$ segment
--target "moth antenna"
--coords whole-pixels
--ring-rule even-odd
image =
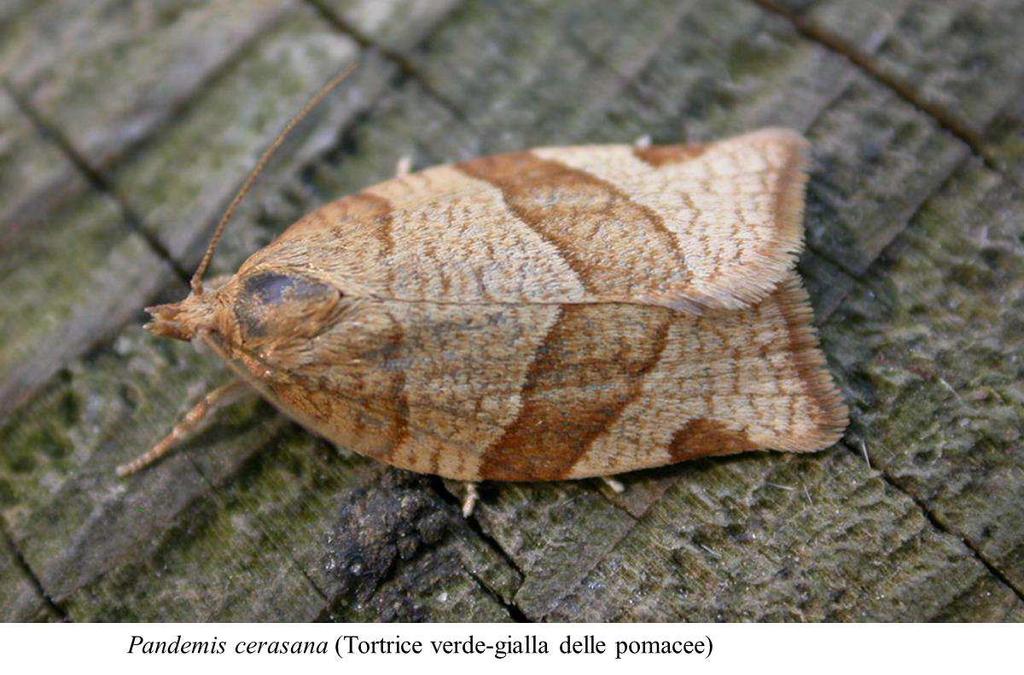
[[[279,148],[295,128],[335,89],[350,76],[357,66],[355,61],[325,84],[320,89],[282,129],[260,157],[220,219],[216,227],[203,257],[190,281],[191,290],[195,296],[203,293],[202,279],[210,264],[217,246],[228,223],[242,201],[252,188],[254,183]]]

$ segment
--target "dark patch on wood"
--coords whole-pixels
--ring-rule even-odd
[[[323,618],[345,615],[351,603],[366,602],[378,591],[382,583],[397,564],[412,560],[443,541],[453,524],[455,516],[452,508],[441,500],[430,486],[429,478],[402,471],[388,470],[375,482],[349,494],[340,508],[336,525],[326,538],[322,562],[325,569],[329,570],[335,584],[328,589],[330,605]]]

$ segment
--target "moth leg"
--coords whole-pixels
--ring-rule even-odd
[[[206,418],[219,409],[226,407],[250,395],[255,395],[256,391],[240,379],[212,390],[206,394],[184,417],[171,431],[168,435],[147,452],[127,463],[116,468],[117,476],[123,477],[131,475],[152,464],[168,453],[174,447],[194,434]]]
[[[462,514],[464,518],[469,518],[473,513],[475,506],[479,499],[478,486],[478,482],[465,482],[465,493],[462,505]]]
[[[652,142],[652,139],[650,135],[644,135],[639,137],[635,140],[633,144],[635,148],[643,149],[651,146]]]
[[[411,172],[412,166],[412,159],[410,155],[405,155],[400,157],[396,164],[396,170],[395,168],[396,177],[402,177],[407,175]]]
[[[617,494],[622,494],[625,490],[625,485],[620,481],[616,479],[609,477],[601,477],[602,482],[614,492]]]

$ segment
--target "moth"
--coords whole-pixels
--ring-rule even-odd
[[[439,166],[398,176],[319,208],[293,224],[214,289],[203,289],[202,278],[225,223],[256,172],[222,220],[184,301],[150,308],[150,332],[204,345],[229,364],[239,380],[210,393],[153,450],[118,471],[127,475],[156,460],[193,431],[211,410],[255,391],[304,427],[345,448],[397,467],[469,482],[466,510],[473,508],[476,481],[542,481],[601,477],[698,458],[764,449],[807,453],[836,443],[847,425],[847,410],[827,371],[812,322],[812,311],[794,266],[803,245],[802,223],[808,143],[789,129],[765,129],[702,145],[594,145],[538,148]]]

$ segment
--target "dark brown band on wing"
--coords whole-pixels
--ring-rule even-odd
[[[521,408],[517,417],[506,429],[502,437],[485,452],[480,469],[481,478],[487,480],[552,480],[565,478],[595,440],[621,415],[622,411],[640,396],[643,376],[656,366],[666,345],[672,314],[666,309],[647,324],[645,334],[632,340],[611,344],[595,328],[602,321],[598,314],[607,308],[583,305],[564,305],[561,315],[538,350],[523,387]]]
[[[393,412],[388,431],[388,439],[391,446],[386,457],[391,458],[395,452],[406,440],[409,434],[409,408],[406,390],[406,378],[405,371],[401,369],[394,369],[387,373],[388,377],[387,386],[389,391],[385,398],[393,401]],[[397,355],[404,347],[404,332],[401,324],[392,317],[391,322],[391,332],[380,356],[386,361],[389,357],[389,353]]]
[[[314,429],[331,429],[333,441],[384,462],[389,462],[410,435],[410,415],[406,383],[406,372],[401,369],[364,368],[355,361],[345,367],[343,391],[329,372],[338,363],[308,366],[295,371],[289,381],[270,384],[271,391],[289,409],[314,422]],[[404,346],[405,336],[401,323],[390,317],[387,330],[380,333],[379,343],[375,343],[375,357],[383,361],[397,360]]]
[[[372,223],[371,231],[378,241],[381,266],[386,276],[385,284],[388,289],[393,288],[394,271],[389,259],[396,248],[393,233],[393,208],[388,199],[365,192],[351,195],[326,205],[322,208],[331,229],[337,233],[339,241],[348,241],[353,233],[362,229],[356,223]]]
[[[684,256],[674,235],[654,211],[633,201],[618,188],[588,173],[568,167],[556,161],[541,159],[528,151],[477,159],[457,164],[457,168],[472,177],[489,183],[501,191],[507,205],[520,221],[554,246],[588,291],[625,300],[647,295],[651,284],[650,270],[670,268],[686,273]]]
[[[674,433],[668,448],[672,463],[704,457],[731,454],[758,449],[757,445],[750,441],[746,434],[741,431],[728,430],[721,422],[705,419],[695,419],[689,421]]]
[[[633,152],[634,156],[652,167],[657,168],[665,165],[685,162],[699,157],[706,152],[708,146],[701,144],[680,145],[652,145],[645,147],[634,147]]]

